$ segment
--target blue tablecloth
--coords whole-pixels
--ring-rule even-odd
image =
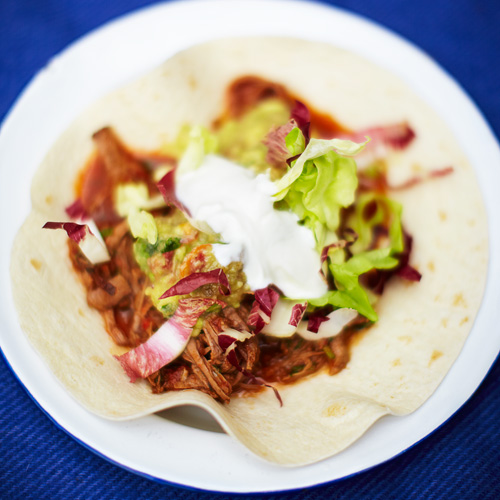
[[[475,499],[500,498],[500,364],[498,360],[476,393],[455,416],[429,437],[402,455],[361,475],[312,490],[273,495],[272,498],[307,498],[313,500],[321,498],[460,498]],[[229,496],[183,490],[173,486],[157,484],[113,465],[84,448],[55,426],[35,405],[9,370],[4,361],[0,359],[0,498],[76,498],[80,499],[135,498],[210,498],[221,499]],[[500,4],[495,0],[424,0],[413,2],[402,0],[341,0],[327,3],[348,9],[376,21],[409,39],[429,54],[458,80],[479,106],[498,137],[500,132]],[[4,117],[17,96],[38,69],[69,43],[106,21],[153,2],[142,0],[0,0],[0,120]]]

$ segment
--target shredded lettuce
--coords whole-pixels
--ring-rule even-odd
[[[304,150],[305,139],[300,129],[295,128],[286,136],[286,145],[292,155],[301,154],[291,169],[276,183],[277,189],[276,200],[282,200],[314,234],[318,251],[322,249],[326,243],[337,240],[335,232],[338,228],[340,221],[340,210],[350,205],[354,202],[357,185],[356,165],[353,158],[342,156],[336,151],[351,155],[362,150],[366,142],[362,144],[357,144],[350,141],[312,139]]]
[[[372,321],[377,321],[378,317],[368,294],[359,282],[360,276],[374,269],[384,270],[395,268],[398,264],[398,260],[394,256],[403,251],[404,243],[401,222],[401,205],[381,195],[371,193],[361,197],[356,206],[354,218],[351,222],[353,227],[365,238],[369,237],[369,241],[364,241],[362,246],[368,246],[371,242],[373,226],[389,219],[388,245],[386,247],[356,252],[353,244],[350,251],[355,254],[346,261],[344,249],[334,247],[328,251],[329,265],[337,290],[328,292],[323,297],[309,301],[311,305],[322,306],[329,304],[339,308],[348,307],[354,308],[361,314]],[[377,207],[372,207],[373,213],[367,220],[365,210],[371,203],[375,203]]]
[[[357,258],[353,257],[346,262],[342,263],[338,263],[330,262],[329,267],[334,279],[337,290],[327,292],[323,297],[309,301],[310,305],[321,307],[329,304],[339,308],[352,308],[357,310],[358,312],[372,321],[377,321],[378,317],[373,308],[368,295],[359,282],[359,276],[365,272],[373,268],[369,255],[364,258]],[[341,250],[337,250],[335,253],[342,258],[345,253]]]
[[[389,244],[393,254],[403,251],[404,245],[404,240],[402,231],[401,220],[402,206],[398,203],[390,199],[383,195],[374,193],[367,193],[360,196],[356,204],[354,214],[348,220],[347,225],[353,229],[358,236],[357,241],[352,245],[350,249],[353,254],[360,253],[369,247],[372,241],[373,235],[373,228],[385,220],[389,220]]]
[[[142,238],[148,241],[152,245],[156,245],[158,238],[158,229],[152,214],[143,209],[149,210],[165,206],[165,202],[161,196],[150,198],[148,189],[145,183],[129,183],[118,185],[115,191],[115,207],[119,215],[126,218],[132,234],[135,238]]]
[[[187,146],[178,164],[177,171],[176,173],[180,175],[189,171],[197,169],[201,165],[206,154],[213,153],[218,149],[216,136],[203,126],[193,126],[190,131]]]
[[[165,206],[165,203],[161,195],[150,198],[148,188],[145,183],[128,183],[118,185],[115,190],[115,207],[119,215],[126,218],[130,212],[140,209],[152,210],[153,209]]]
[[[337,139],[326,140],[311,138],[308,143],[301,129],[295,126],[286,136],[285,145],[291,156],[295,158],[286,174],[277,181],[275,195],[276,207],[289,209],[296,214],[301,222],[313,232],[318,253],[330,243],[338,241],[342,209],[353,206],[346,226],[356,231],[359,239],[347,249],[342,246],[333,246],[328,249],[328,262],[324,264],[332,276],[335,288],[319,298],[310,300],[309,305],[313,307],[332,305],[334,309],[343,308],[354,309],[374,323],[378,318],[373,306],[375,296],[359,282],[362,275],[374,269],[391,269],[398,265],[397,255],[404,249],[400,205],[380,194],[371,193],[355,198],[358,184],[356,163],[352,157],[364,149],[370,138],[361,143]],[[176,175],[197,169],[207,154],[216,153],[258,171],[269,168],[266,158],[267,149],[261,140],[270,129],[287,122],[289,110],[279,101],[269,100],[262,103],[239,119],[226,121],[215,133],[201,126],[185,126],[171,148],[179,159]],[[187,250],[179,247],[180,241],[170,229],[167,239],[160,223],[156,224],[152,215],[142,209],[151,209],[147,186],[143,184],[128,184],[119,187],[115,195],[117,210],[123,216],[127,215],[132,234],[138,239],[134,245],[134,252],[139,263],[148,273],[155,286],[147,292],[163,313],[170,316],[179,300],[174,297],[162,299],[155,289],[164,290],[172,286],[171,277],[156,276],[155,265],[156,254],[175,249],[175,265],[182,261]],[[388,227],[388,233],[380,248],[373,249],[374,228],[380,225]]]
[[[363,150],[369,139],[362,143],[356,143],[349,140],[331,139],[332,140],[316,139],[312,138],[293,166],[276,184],[277,191],[275,195],[276,202],[283,199],[294,182],[300,177],[307,162],[311,160],[315,160],[331,152],[335,152],[344,156],[353,156]],[[298,128],[293,130],[288,134],[286,144],[293,156],[300,153],[299,146],[303,139],[305,143],[302,133]],[[299,149],[299,153],[295,152]],[[300,138],[302,134],[302,140]]]
[[[369,140],[360,144],[336,139],[328,140],[312,139],[304,150],[305,140],[301,131],[296,127],[286,136],[286,146],[292,156],[300,154],[290,170],[276,183],[277,191],[275,198],[288,206],[314,234],[318,250],[322,250],[326,245],[338,239],[337,233],[340,223],[341,210],[354,204],[358,183],[355,163],[351,156],[361,151]],[[333,246],[328,250],[328,268],[332,275],[336,290],[329,291],[322,297],[308,301],[311,306],[321,307],[329,304],[337,308],[353,308],[371,321],[377,321],[378,317],[373,307],[373,296],[360,285],[360,276],[374,269],[391,269],[398,265],[395,255],[402,252],[404,246],[401,222],[401,205],[380,194],[370,193],[359,197],[347,225],[358,234],[358,239],[350,248],[351,257],[347,259],[346,249]],[[383,247],[370,250],[374,226],[388,224],[387,244]]]
[[[217,132],[219,147],[218,153],[223,156],[236,162],[243,166],[249,167],[258,172],[263,172],[269,168],[266,158],[268,150],[263,141],[271,129],[287,123],[290,113],[289,107],[281,99],[266,99],[258,104],[239,119],[225,121]]]
[[[144,238],[152,245],[156,244],[158,237],[158,229],[156,225],[155,220],[151,213],[145,211],[131,210],[128,215],[128,222],[132,235],[136,238]]]
[[[285,139],[285,143],[288,150],[292,156],[292,157],[301,154],[304,150],[306,146],[305,142],[305,138],[302,132],[298,127],[294,127],[288,134]]]
[[[178,173],[195,169],[200,166],[206,154],[215,153],[232,160],[244,166],[249,167],[258,172],[266,171],[270,166],[266,160],[267,147],[263,144],[263,140],[271,129],[284,124],[288,121],[290,112],[289,107],[279,99],[267,99],[237,119],[224,120],[220,128],[213,132],[201,126],[184,125],[173,142],[163,145],[161,150],[163,154],[179,159]]]

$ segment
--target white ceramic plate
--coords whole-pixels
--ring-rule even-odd
[[[0,133],[0,225],[2,232],[0,251],[0,344],[9,364],[29,393],[54,421],[80,442],[111,461],[136,472],[171,483],[222,492],[265,492],[295,489],[316,485],[354,474],[390,459],[422,439],[449,418],[472,394],[486,374],[500,349],[499,330],[490,326],[499,324],[500,282],[490,277],[500,275],[500,226],[490,225],[490,254],[489,277],[483,303],[473,329],[460,356],[438,389],[420,409],[407,417],[383,417],[360,440],[339,455],[310,466],[293,469],[269,465],[256,458],[226,435],[217,431],[217,425],[201,413],[182,410],[169,411],[166,419],[156,415],[129,422],[113,422],[101,419],[87,412],[69,396],[31,347],[19,328],[12,301],[8,271],[11,245],[15,234],[30,209],[29,188],[32,175],[50,146],[71,121],[96,98],[152,68],[181,49],[214,38],[245,35],[281,35],[328,42],[358,53],[393,72],[404,80],[443,117],[455,134],[476,170],[486,202],[489,220],[500,220],[500,200],[497,195],[500,178],[500,151],[490,130],[476,107],[451,78],[424,54],[404,40],[359,17],[317,4],[288,1],[207,0],[164,4],[143,10],[106,25],[70,46],[33,79],[6,119]],[[30,148],[24,147],[28,135]]]

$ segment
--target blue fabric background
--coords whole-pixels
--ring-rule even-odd
[[[345,498],[355,499],[438,498],[489,499],[500,498],[500,364],[497,361],[477,392],[461,410],[432,435],[402,455],[359,476],[310,490],[271,495],[270,498],[296,499]],[[75,442],[48,419],[31,400],[9,370],[4,361],[0,359],[0,498],[140,499],[175,498],[185,499],[204,498],[224,499],[230,496],[184,490],[173,486],[159,484],[135,475],[107,462]],[[500,3],[496,0],[423,0],[419,1],[393,0],[340,0],[326,3],[342,7],[372,19],[402,35],[423,49],[456,78],[479,106],[498,138],[500,134]],[[34,74],[69,43],[115,17],[153,2],[143,0],[0,0],[0,121],[4,117],[18,95]]]

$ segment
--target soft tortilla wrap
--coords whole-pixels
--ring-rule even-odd
[[[487,222],[484,207],[472,169],[444,122],[402,82],[386,71],[353,54],[322,44],[289,39],[264,38],[220,40],[191,48],[175,56],[148,75],[101,99],[71,125],[49,152],[35,176],[32,187],[32,212],[19,232],[13,248],[11,270],[14,297],[23,330],[62,384],[86,409],[110,419],[130,419],[179,405],[194,405],[209,411],[224,429],[260,457],[279,464],[300,465],[314,462],[339,452],[361,436],[378,419],[386,414],[404,415],[417,409],[434,391],[456,359],[473,324],[483,294],[488,260]],[[112,126],[127,145],[133,149],[154,151],[173,139],[182,123],[209,125],[222,109],[225,89],[232,80],[243,75],[256,75],[285,85],[292,92],[354,130],[408,120],[418,137],[406,151],[389,156],[389,176],[396,183],[432,169],[453,165],[454,173],[390,195],[404,204],[403,223],[415,240],[411,263],[424,274],[420,283],[409,283],[395,277],[387,287],[377,307],[380,320],[353,345],[349,365],[337,375],[319,374],[292,386],[279,388],[285,405],[280,407],[271,389],[252,397],[234,398],[229,405],[219,404],[203,393],[188,391],[153,395],[145,381],[132,384],[112,354],[113,346],[99,313],[87,306],[85,292],[72,269],[64,231],[42,231],[45,221],[67,220],[64,210],[74,199],[74,179],[93,150],[91,134],[104,126]]]

